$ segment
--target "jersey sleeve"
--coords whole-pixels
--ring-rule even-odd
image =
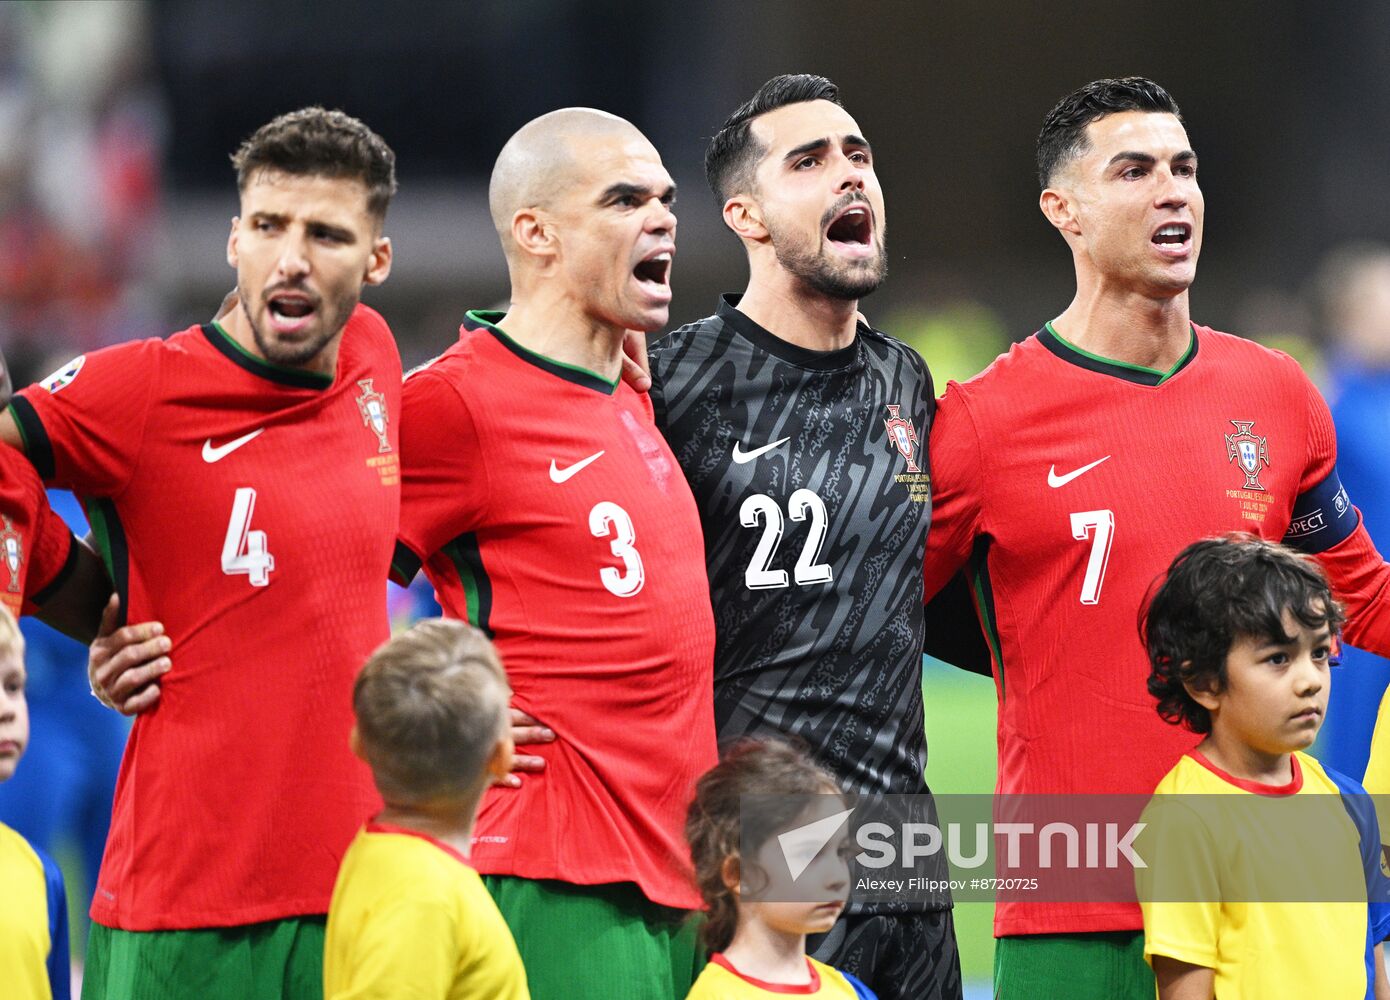
[[[160,340],[146,340],[110,347],[77,358],[51,377],[18,393],[11,405],[28,457],[45,482],[92,496],[110,497],[120,493],[134,472],[159,375],[163,346]]]
[[[50,986],[54,1000],[70,1000],[70,964],[65,885],[61,871],[50,856],[36,850],[43,866],[46,886],[50,947],[46,965]]]
[[[26,581],[24,613],[31,614],[45,603],[70,575],[78,558],[77,542],[65,521],[52,510],[42,486],[35,476],[33,497],[34,511],[31,550],[31,563]]]
[[[482,458],[477,428],[467,406],[448,379],[429,368],[410,376],[403,386],[400,437],[402,461],[402,488],[400,526],[391,577],[401,585],[408,584],[423,563],[450,541],[482,524],[488,493],[488,471]]]
[[[870,988],[857,978],[851,974],[841,970],[837,970],[853,991],[857,1000],[877,1000],[877,996]]]
[[[338,970],[325,976],[330,980],[344,985],[326,996],[326,1000],[431,1000],[452,995],[456,965],[458,961],[456,913],[441,900],[406,898],[371,912],[352,941],[350,970]]]
[[[1318,559],[1348,614],[1343,636],[1350,645],[1390,657],[1390,568],[1376,548],[1337,475],[1335,430],[1328,407],[1312,383],[1301,373],[1308,414],[1307,454],[1299,494],[1295,502],[1290,527],[1282,541]]]
[[[980,491],[982,463],[977,429],[961,388],[955,383],[949,383],[946,392],[937,404],[929,440],[929,457],[932,479],[932,518],[926,551],[924,600],[930,601],[965,564],[981,531],[982,499]]]
[[[1222,889],[1219,858],[1213,836],[1203,820],[1177,796],[1156,795],[1142,817],[1148,826],[1141,853],[1149,865],[1136,871],[1137,892],[1143,918],[1144,934],[1144,957],[1149,963],[1156,954],[1199,966],[1214,968],[1218,965],[1218,931],[1221,918]]]

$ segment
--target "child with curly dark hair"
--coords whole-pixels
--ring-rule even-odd
[[[848,894],[847,838],[833,838],[816,853],[796,882],[824,890],[824,898],[805,902],[742,899],[744,891],[764,892],[769,882],[768,869],[782,867],[772,853],[783,849],[777,836],[824,817],[807,796],[834,800],[836,810],[845,808],[834,780],[793,746],[779,740],[740,740],[699,782],[685,822],[697,883],[709,912],[700,934],[712,957],[688,994],[686,1000],[746,1000],[791,994],[843,1000],[874,1000],[874,993],[852,976],[808,957],[805,936],[830,930],[843,908]],[[743,796],[759,796],[756,808],[742,809]]]
[[[1343,613],[1317,563],[1291,550],[1244,534],[1195,542],[1180,553],[1149,603],[1140,626],[1152,669],[1147,685],[1164,720],[1205,736],[1159,783],[1147,817],[1157,831],[1148,870],[1138,873],[1146,952],[1157,979],[1160,1000],[1289,996],[1390,997],[1379,944],[1390,932],[1379,867],[1381,846],[1374,808],[1361,786],[1304,753],[1314,742],[1328,703],[1331,662]],[[1273,899],[1247,890],[1250,885],[1267,885],[1313,861],[1348,869],[1358,891],[1370,885],[1372,902],[1323,901],[1312,911],[1293,894]],[[1288,809],[1273,823],[1265,805],[1308,795],[1338,796],[1310,822],[1293,822]],[[1177,894],[1154,891],[1176,877],[1185,888]]]

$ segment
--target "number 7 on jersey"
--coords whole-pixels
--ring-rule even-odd
[[[1082,583],[1080,602],[1086,605],[1094,605],[1098,603],[1111,548],[1114,525],[1114,513],[1108,509],[1071,513],[1070,518],[1071,531],[1076,541],[1091,538],[1091,549]]]

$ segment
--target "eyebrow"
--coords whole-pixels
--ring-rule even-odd
[[[313,231],[326,234],[345,241],[354,241],[356,237],[352,230],[330,223],[319,220],[310,219],[305,222],[306,228]],[[251,214],[250,221],[265,221],[277,224],[286,224],[290,217],[284,213],[259,211]]]
[[[1151,154],[1138,151],[1123,151],[1114,155],[1108,163],[1112,165],[1120,162],[1133,162],[1148,165],[1154,165],[1158,159]],[[1192,149],[1186,149],[1179,152],[1172,157],[1172,162],[1189,162],[1197,159],[1197,154]]]
[[[833,143],[830,137],[821,137],[801,144],[788,151],[783,158],[783,163],[791,163],[808,154],[826,149]],[[843,139],[843,145],[871,151],[871,145],[866,139],[856,134],[846,134]]]
[[[623,197],[637,197],[646,198],[650,197],[655,193],[653,188],[647,186],[625,182],[619,182],[611,185],[603,191],[598,202],[605,204]],[[676,193],[676,186],[673,182],[663,190],[660,196],[661,200],[668,203],[674,200]]]

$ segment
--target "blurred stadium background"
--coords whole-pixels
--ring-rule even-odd
[[[401,190],[386,224],[397,253],[391,282],[367,296],[393,322],[407,366],[439,353],[453,338],[462,312],[505,296],[505,270],[485,209],[486,181],[497,149],[519,124],[558,105],[594,105],[630,118],[654,140],[682,189],[674,326],[710,312],[718,293],[743,287],[743,257],[720,223],[700,170],[703,144],[724,116],[771,74],[818,71],[839,82],[846,104],[873,143],[889,206],[890,281],[863,308],[875,323],[920,348],[939,380],[966,377],[1067,305],[1073,287],[1069,257],[1037,211],[1032,145],[1042,117],[1060,95],[1097,76],[1147,74],[1170,88],[1183,108],[1201,162],[1208,223],[1193,311],[1197,320],[1284,348],[1297,355],[1334,401],[1354,394],[1362,409],[1342,418],[1341,434],[1367,440],[1366,468],[1376,468],[1390,429],[1390,361],[1344,338],[1344,315],[1327,311],[1325,255],[1348,241],[1390,238],[1390,79],[1381,68],[1390,44],[1390,5],[1367,0],[1321,5],[1272,0],[1172,5],[1075,4],[1037,7],[999,0],[894,3],[583,0],[483,0],[410,3],[175,0],[0,3],[0,341],[21,386],[77,353],[135,337],[161,335],[208,318],[233,281],[222,248],[237,202],[227,154],[259,123],[308,102],[343,108],[379,130],[398,152]],[[55,769],[66,766],[88,804],[44,803],[44,834],[65,841],[77,913],[85,911],[82,836],[99,826],[104,780],[122,731],[46,765],[39,748],[86,726],[80,651],[55,644],[51,665],[34,668],[35,740],[24,789],[0,789],[0,816],[22,829],[40,816],[29,795],[58,786]],[[994,777],[993,686],[985,679],[930,665],[925,676],[932,785],[939,791],[987,791]],[[1334,707],[1323,749],[1354,774],[1386,668],[1379,661],[1358,666],[1363,685]],[[992,951],[987,905],[960,906],[957,921],[968,978],[987,981]],[[1390,514],[1390,486],[1351,476],[1342,472],[1374,535]],[[1367,289],[1341,291],[1383,301],[1379,336],[1390,356],[1390,264]]]

